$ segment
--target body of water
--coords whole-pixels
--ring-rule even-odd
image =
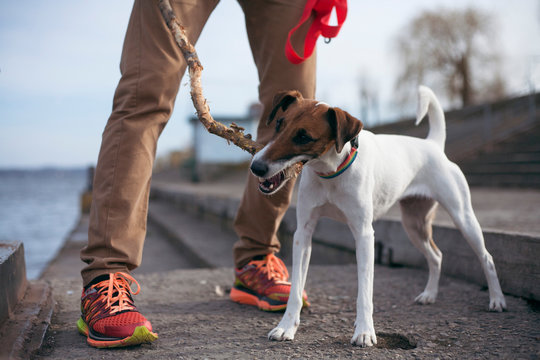
[[[80,215],[80,197],[87,184],[87,171],[83,169],[44,169],[42,170],[0,170],[0,243],[9,240],[18,240],[24,243],[27,274],[28,279],[36,279],[60,249],[66,237],[76,224]]]

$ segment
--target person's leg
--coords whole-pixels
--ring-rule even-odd
[[[104,131],[94,181],[88,245],[81,251],[81,259],[88,264],[81,272],[85,286],[97,276],[115,272],[128,272],[140,265],[146,230],[147,209],[151,175],[158,138],[171,114],[181,79],[186,69],[186,65],[181,53],[162,17],[156,1],[138,0],[134,5],[125,38],[120,67],[122,75],[114,95],[113,110]],[[191,42],[195,43],[210,14],[219,0],[197,1],[172,1],[173,9],[185,27]]]
[[[88,264],[81,272],[84,288],[81,298],[81,317],[76,324],[79,332],[87,337],[88,344],[97,347],[115,347],[139,344],[157,339],[149,321],[137,311],[132,296],[132,284],[139,285],[128,273],[140,264],[146,231],[146,221],[151,174],[158,138],[170,116],[181,79],[186,67],[181,53],[160,13],[157,0],[135,0],[124,43],[120,67],[122,75],[114,96],[112,113],[105,128],[94,179],[93,194],[87,246],[81,250],[81,259]],[[195,42],[218,0],[172,1],[173,8],[186,30],[191,42]]]
[[[273,97],[277,91],[294,89],[300,91],[305,98],[313,98],[315,94],[316,54],[297,66],[289,62],[284,51],[288,33],[300,19],[306,0],[273,2],[261,0],[239,0],[245,14],[246,26],[253,56],[258,72],[260,82],[259,91],[259,99],[265,108],[258,126],[257,142],[265,144],[270,140],[274,129],[273,125],[267,126],[266,121],[271,110]],[[253,257],[277,252],[281,248],[276,233],[282,218],[290,203],[294,181],[289,181],[284,188],[274,195],[266,196],[259,192],[257,178],[249,173],[242,201],[237,214],[234,225],[239,238],[233,249],[235,265],[239,268],[247,264]],[[303,36],[310,24],[309,20],[293,39],[294,48],[302,48]]]
[[[289,181],[283,189],[271,196],[266,196],[259,192],[257,178],[249,174],[243,198],[236,217],[234,225],[239,238],[233,249],[235,265],[235,283],[231,290],[230,297],[233,301],[256,306],[263,310],[272,311],[283,310],[286,306],[290,289],[287,269],[281,260],[273,254],[280,250],[280,244],[276,235],[279,225],[291,199],[294,181]],[[252,0],[239,0],[244,11],[248,36],[254,60],[258,70],[260,84],[259,89],[259,99],[263,105],[263,113],[258,125],[257,142],[264,144],[272,137],[274,126],[267,126],[266,121],[272,109],[273,97],[277,91],[294,89],[299,90],[307,99],[315,96],[315,55],[300,65],[292,65],[283,54],[288,33],[300,19],[306,0],[276,1]],[[299,37],[293,40],[295,47],[301,47],[302,37],[309,26],[309,22],[299,32]],[[304,305],[308,305],[305,292],[303,296]]]

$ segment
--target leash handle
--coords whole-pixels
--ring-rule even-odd
[[[289,32],[285,48],[285,53],[289,61],[294,64],[298,64],[304,61],[311,56],[314,50],[316,42],[319,36],[324,36],[327,40],[337,36],[346,18],[347,12],[347,0],[308,0],[305,7],[299,23]],[[313,11],[315,14],[315,18],[307,33],[304,43],[304,56],[300,56],[294,49],[291,42],[291,37],[310,17]],[[329,25],[330,15],[335,7],[338,24],[334,26]]]

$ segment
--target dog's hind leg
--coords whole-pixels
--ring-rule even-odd
[[[438,194],[445,194],[438,199],[441,204],[449,213],[458,229],[459,229],[479,259],[486,278],[488,283],[490,299],[489,310],[494,311],[503,311],[506,307],[505,299],[500,286],[492,256],[486,249],[483,234],[472,207],[470,192],[465,177],[457,165],[453,164],[449,169],[450,177],[446,178],[449,180],[444,186],[446,190]]]
[[[429,273],[428,281],[423,292],[415,298],[416,303],[427,304],[435,302],[438,292],[438,286],[440,275],[442,259],[442,254],[435,244],[432,237],[432,222],[435,216],[437,207],[437,202],[432,199],[421,197],[409,197],[400,201],[402,217],[402,224],[410,240],[413,244],[425,257],[428,263]]]

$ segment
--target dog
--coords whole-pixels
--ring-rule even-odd
[[[372,223],[398,201],[401,208],[402,222],[410,240],[426,258],[429,266],[429,278],[424,290],[414,301],[421,304],[433,303],[436,299],[443,255],[432,240],[432,224],[438,204],[445,208],[480,260],[489,288],[489,310],[501,312],[507,307],[499,282],[492,257],[486,250],[482,232],[472,208],[469,188],[461,169],[447,158],[444,152],[446,134],[444,113],[434,93],[428,87],[420,86],[416,125],[428,114],[430,129],[426,139],[397,135],[376,135],[363,129],[363,123],[345,111],[314,100],[304,99],[298,91],[287,91],[276,94],[267,125],[275,121],[275,132],[270,142],[253,157],[250,167],[252,173],[259,178],[259,190],[268,196],[277,192],[288,179],[284,174],[284,170],[297,163],[304,163],[299,185],[297,208],[297,227],[293,240],[293,262],[290,294],[285,312],[279,324],[267,334],[270,340],[292,340],[299,325],[303,291],[310,261],[312,235],[319,217],[325,216],[348,224],[355,240],[358,278],[358,287],[355,328],[351,343],[363,347],[372,346],[377,343],[373,320],[374,234]]]

